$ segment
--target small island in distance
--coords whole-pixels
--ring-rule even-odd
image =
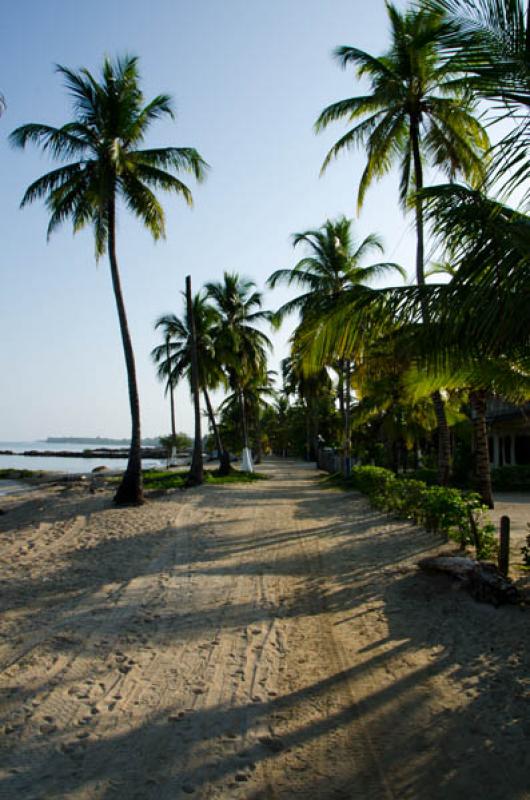
[[[84,444],[96,445],[100,446],[105,445],[117,445],[130,446],[130,439],[124,438],[125,439],[110,438],[97,436],[93,437],[86,437],[76,436],[72,437],[60,436],[50,436],[43,440],[47,443]],[[160,441],[158,437],[156,438],[144,438],[141,440],[142,446],[160,446]]]
[[[0,450],[0,455],[16,455],[45,457],[92,458],[103,458],[122,459],[127,457],[130,446],[130,439],[116,439],[108,437],[47,437],[43,442],[50,445],[64,444],[64,450],[55,448],[42,450],[32,449],[16,453],[12,450]],[[167,452],[166,444],[158,438],[146,438],[141,440],[141,458],[165,459]],[[71,449],[73,445],[87,445],[83,450]]]

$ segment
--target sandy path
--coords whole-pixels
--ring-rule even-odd
[[[139,509],[115,510],[106,491],[91,496],[85,488],[54,488],[2,500],[7,514],[0,518],[2,621],[0,632],[0,695],[4,722],[0,756],[0,798],[31,800],[227,798],[286,800],[290,798],[466,798],[529,798],[530,689],[528,619],[521,608],[494,609],[476,603],[445,581],[420,575],[414,565],[419,556],[441,546],[432,536],[377,514],[358,496],[319,488],[314,470],[294,463],[271,462],[266,468],[272,479],[253,485],[203,488],[158,499]]]

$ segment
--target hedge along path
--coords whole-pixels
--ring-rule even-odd
[[[10,550],[10,571],[2,587],[5,655],[10,666],[0,676],[5,721],[0,753],[0,797],[100,799],[119,798],[287,798],[467,798],[482,793],[489,798],[525,797],[529,763],[524,708],[527,676],[523,657],[530,643],[518,609],[492,610],[449,588],[448,582],[419,574],[416,560],[441,550],[436,536],[372,510],[360,495],[323,489],[314,469],[292,462],[271,461],[264,467],[272,479],[248,485],[204,487],[158,499],[139,509],[115,509],[107,492],[92,496],[80,487],[64,493],[10,499],[0,523],[3,539],[22,549],[19,557]],[[33,649],[11,664],[9,652],[40,630]],[[46,559],[46,547],[53,545],[53,558]]]
[[[478,494],[449,487],[439,486],[430,486],[421,481],[395,475],[392,471],[381,467],[369,466],[357,466],[352,469],[349,478],[339,480],[339,485],[357,489],[367,495],[375,508],[394,514],[402,519],[409,519],[458,542],[463,549],[469,544],[475,547],[477,558],[491,558],[496,556],[498,547],[494,526],[487,513],[489,509],[483,505]],[[331,476],[332,483],[336,481],[336,476]]]

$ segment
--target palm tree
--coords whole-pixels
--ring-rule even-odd
[[[323,298],[332,303],[339,300],[346,293],[390,271],[397,271],[405,278],[404,270],[395,263],[381,262],[366,266],[361,265],[362,260],[373,250],[383,251],[382,242],[377,235],[371,234],[359,243],[355,241],[352,232],[352,221],[343,216],[335,221],[327,220],[321,228],[294,234],[292,246],[305,245],[308,252],[291,270],[283,269],[275,271],[268,280],[268,284],[272,289],[281,282],[289,286],[298,285],[307,291],[284,304],[277,313],[279,320],[292,311],[299,311],[301,316],[301,327],[312,328],[316,318],[317,325],[321,320],[318,311]],[[349,470],[350,431],[349,416],[351,402],[350,391],[351,363],[352,352],[340,357],[335,365],[338,373],[338,396],[344,431],[343,453],[345,470]]]
[[[299,286],[305,290],[303,294],[286,303],[275,313],[280,321],[288,314],[297,311],[303,316],[311,312],[316,300],[324,295],[336,299],[347,289],[379,277],[390,271],[397,271],[405,278],[405,272],[398,264],[387,262],[380,262],[367,266],[362,266],[360,262],[373,251],[383,252],[383,245],[379,236],[371,233],[360,242],[355,241],[352,230],[352,220],[343,216],[334,221],[328,219],[320,228],[294,234],[292,238],[294,248],[303,245],[309,253],[291,269],[278,269],[270,276],[267,283],[270,288],[274,288],[279,284]]]
[[[432,222],[433,232],[445,246],[455,273],[449,284],[430,287],[423,300],[437,317],[437,326],[443,345],[452,352],[461,352],[465,358],[469,352],[480,358],[505,356],[519,360],[527,357],[530,340],[527,318],[527,301],[530,282],[530,217],[481,193],[460,185],[445,185],[423,190],[422,197],[428,219]],[[410,296],[411,307],[417,299]]]
[[[208,302],[204,292],[197,292],[193,298],[193,314],[195,323],[199,387],[204,399],[209,419],[215,438],[220,460],[220,471],[223,475],[229,467],[229,457],[223,446],[209,392],[228,382],[222,367],[223,354],[219,351],[221,320],[219,312]],[[165,314],[156,321],[155,328],[163,328],[165,342],[154,348],[151,354],[153,359],[158,366],[158,375],[174,386],[184,377],[191,383],[191,363],[192,359],[191,336],[191,323],[187,310],[181,319],[173,314]]]
[[[263,374],[256,373],[246,382],[244,391],[254,428],[255,456],[255,464],[261,464],[263,455],[263,442],[262,419],[263,414],[270,406],[270,402],[276,398],[276,392],[274,386],[274,380],[277,373],[273,370],[264,370]]]
[[[249,444],[245,397],[245,384],[253,375],[262,375],[265,371],[267,350],[272,348],[271,341],[253,324],[265,321],[271,322],[272,314],[262,309],[262,296],[260,292],[255,291],[255,283],[234,273],[224,272],[223,282],[211,282],[206,284],[206,291],[209,298],[213,300],[222,320],[222,327],[219,337],[219,346],[222,353],[230,387],[237,397],[240,411],[243,445],[245,449],[249,449]]]
[[[451,280],[448,284],[432,285],[404,291],[389,290],[385,295],[398,301],[392,312],[396,318],[401,352],[408,352],[415,365],[407,374],[406,380],[415,400],[437,390],[464,390],[471,406],[475,448],[475,479],[484,504],[492,506],[491,478],[486,428],[486,402],[488,397],[498,395],[511,402],[520,403],[530,398],[530,363],[528,356],[530,341],[527,322],[526,302],[530,283],[530,217],[473,190],[455,183],[424,189],[421,195],[427,219],[432,225],[433,234],[444,246],[450,268],[440,266],[436,271],[449,272]],[[418,324],[426,307],[429,324]]]
[[[530,2],[521,0],[424,0],[424,5],[437,13],[443,14],[447,27],[442,41],[450,58],[460,61],[461,68],[466,71],[470,88],[479,97],[493,102],[493,120],[498,121],[509,118],[514,126],[493,149],[493,176],[500,180],[506,190],[512,191],[526,184],[530,175],[530,160],[527,155],[530,138]],[[526,188],[525,200],[529,200],[530,192]]]
[[[434,234],[443,241],[455,272],[449,284],[433,288],[423,302],[428,302],[431,316],[436,318],[437,332],[435,336],[437,347],[433,349],[432,342],[420,344],[420,358],[428,367],[430,380],[466,387],[473,410],[476,450],[476,480],[485,504],[492,505],[490,469],[486,433],[486,398],[495,394],[515,403],[526,401],[530,395],[530,362],[528,356],[530,341],[527,320],[527,299],[530,282],[530,217],[465,186],[445,185],[424,190],[422,194],[428,219],[432,221]]]
[[[305,410],[306,440],[305,455],[306,461],[317,460],[319,428],[318,405],[321,398],[329,394],[332,382],[325,365],[318,370],[308,371],[304,369],[303,359],[300,354],[296,352],[295,341],[292,341],[292,348],[290,356],[282,360],[281,365],[284,391],[287,397],[294,395],[298,398]]]
[[[483,503],[490,508],[494,507],[493,502],[486,416],[488,398],[496,396],[513,403],[522,403],[530,399],[530,365],[527,360],[518,361],[502,356],[494,358],[474,355],[469,351],[466,357],[462,351],[453,355],[450,350],[444,349],[442,345],[432,349],[428,361],[420,359],[404,378],[410,398],[416,401],[429,394],[436,388],[446,390],[458,390],[467,392],[472,412],[471,418],[473,423],[475,460],[474,471],[474,479]],[[438,340],[443,343],[443,336]]]
[[[262,372],[254,372],[242,377],[243,394],[245,417],[247,421],[247,427],[252,428],[255,453],[255,464],[261,463],[262,457],[262,430],[261,421],[262,413],[270,407],[269,401],[276,398],[276,393],[274,389],[274,377],[276,373],[272,370]],[[237,411],[240,407],[240,393],[235,391],[227,396],[221,405],[221,411],[228,412],[229,416],[237,415]]]
[[[343,46],[336,49],[335,54],[341,66],[356,65],[358,78],[368,78],[372,93],[336,102],[322,111],[316,123],[316,131],[324,130],[331,122],[346,120],[357,123],[341,137],[327,154],[321,171],[343,151],[358,146],[366,147],[367,162],[359,184],[358,207],[362,205],[367,189],[372,182],[388,173],[399,157],[401,166],[400,199],[404,207],[414,191],[416,234],[416,282],[421,286],[425,283],[424,260],[424,225],[422,201],[418,193],[423,187],[425,163],[444,170],[451,180],[459,173],[472,183],[480,183],[484,178],[483,155],[489,145],[487,135],[473,113],[474,105],[457,61],[443,55],[442,43],[445,27],[443,15],[424,9],[410,9],[401,14],[392,3],[387,3],[391,29],[391,47],[382,57],[375,57],[354,47]],[[440,429],[440,479],[443,484],[448,481],[450,469],[450,439],[441,396],[436,392],[433,399]]]
[[[352,430],[362,433],[364,429],[369,431],[371,443],[379,439],[388,446],[388,463],[396,473],[399,469],[400,463],[406,469],[409,451],[414,451],[416,464],[419,460],[419,444],[430,438],[437,425],[432,402],[419,399],[410,399],[405,392],[402,360],[379,359],[371,360],[368,365],[362,364],[356,374],[355,389],[359,401],[352,413]]]
[[[323,352],[358,347],[360,338],[374,340],[387,333],[390,320],[401,337],[411,328],[417,333],[407,347],[427,361],[431,357],[436,368],[442,352],[449,352],[454,366],[458,357],[466,363],[471,354],[474,358],[498,358],[502,356],[521,361],[527,357],[530,346],[530,331],[527,321],[528,288],[530,284],[530,216],[497,201],[476,190],[457,184],[447,184],[424,189],[421,193],[426,219],[431,226],[433,235],[445,248],[445,260],[450,263],[451,282],[414,287],[391,287],[345,295],[333,308],[320,308],[326,324],[324,344],[314,340],[315,359]],[[426,309],[428,322],[421,320]]]
[[[269,438],[272,444],[273,450],[276,454],[286,457],[288,450],[290,441],[289,418],[290,405],[288,398],[285,394],[277,394],[273,406],[269,406],[266,410],[266,427]]]
[[[387,3],[391,29],[392,44],[388,52],[379,58],[353,47],[343,46],[336,49],[335,54],[341,66],[358,65],[357,76],[368,78],[371,84],[372,94],[350,98],[334,103],[323,110],[316,123],[316,131],[322,131],[332,122],[341,120],[360,121],[343,136],[329,151],[323,164],[322,171],[343,151],[359,145],[367,148],[367,162],[359,185],[357,205],[361,208],[369,184],[389,172],[397,158],[401,159],[400,199],[404,207],[412,191],[416,192],[423,188],[424,161],[446,172],[452,180],[459,173],[472,183],[481,183],[484,177],[483,155],[489,144],[485,131],[473,114],[474,106],[458,63],[442,56],[442,36],[445,30],[442,14],[413,9],[400,13],[391,3]],[[424,284],[424,235],[421,199],[415,199],[417,241],[416,278],[419,285]]]
[[[10,136],[11,143],[20,148],[32,142],[57,159],[69,162],[37,179],[26,191],[21,206],[43,198],[50,213],[48,236],[66,219],[71,219],[75,233],[89,224],[94,228],[96,258],[101,257],[106,250],[108,254],[127,371],[132,432],[128,464],[115,496],[117,503],[143,503],[141,456],[140,412],[134,356],[122,292],[116,250],[116,222],[117,202],[120,197],[157,240],[165,234],[165,214],[153,190],[161,189],[179,194],[190,206],[193,202],[190,190],[176,175],[181,172],[192,173],[198,181],[205,176],[206,164],[194,148],[141,148],[151,123],[164,116],[173,117],[170,96],[160,94],[146,104],[139,85],[138,58],[126,56],[115,60],[105,59],[99,81],[86,69],[75,71],[61,66],[57,68],[72,99],[74,119],[59,128],[35,122],[19,127]]]

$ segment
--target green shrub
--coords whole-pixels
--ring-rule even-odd
[[[0,469],[0,479],[20,479],[39,478],[44,477],[46,473],[41,470],[31,470],[11,468]]]
[[[399,477],[405,479],[410,479],[425,482],[428,486],[436,485],[438,481],[438,474],[436,469],[422,467],[422,468],[404,473]]]
[[[188,471],[172,471],[155,469],[143,470],[144,489],[149,490],[169,490],[183,487],[188,475]],[[204,483],[211,484],[247,483],[265,479],[267,476],[258,472],[248,473],[233,469],[228,476],[219,476],[216,471],[204,470]]]
[[[364,493],[369,495],[374,491],[381,491],[389,484],[396,480],[394,473],[387,469],[382,467],[372,466],[353,467],[348,482],[355,488]]]
[[[482,509],[479,496],[471,493],[464,493],[457,489],[446,487],[436,486],[425,489],[422,499],[422,515],[421,522],[427,529],[442,532],[449,538],[459,541],[463,547],[468,543],[472,543],[472,532],[469,514]]]
[[[496,560],[498,555],[499,548],[495,526],[487,516],[485,516],[488,508],[484,507],[481,513],[482,520],[479,530],[479,546],[477,550],[477,558],[484,560]]]
[[[346,484],[368,495],[373,506],[378,509],[396,514],[399,518],[409,519],[460,543],[463,548],[469,545],[475,546],[477,558],[488,558],[495,555],[497,548],[494,526],[485,515],[486,510],[477,494],[452,488],[437,486],[428,486],[425,482],[408,478],[396,477],[391,471],[378,467],[354,467]]]
[[[419,508],[421,510],[426,484],[419,480],[406,479],[404,480],[400,479],[395,481],[395,485],[388,487],[391,489],[390,496],[391,510],[398,514],[402,518],[412,519],[417,524],[419,520]]]

